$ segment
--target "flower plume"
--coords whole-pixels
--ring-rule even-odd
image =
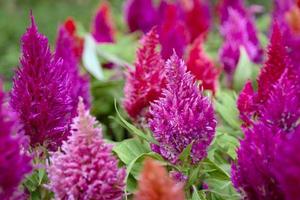
[[[118,161],[112,156],[112,146],[104,143],[102,136],[101,129],[96,127],[97,123],[96,119],[89,114],[89,111],[85,110],[82,100],[80,100],[78,107],[78,116],[73,119],[71,135],[62,145],[62,150],[54,153],[51,157],[51,163],[48,169],[50,182],[49,187],[54,192],[57,199],[88,199],[113,200],[122,199],[125,182],[125,170],[117,167]]]
[[[212,106],[208,99],[201,94],[194,82],[194,77],[187,71],[186,66],[183,61],[178,58],[175,53],[166,63],[166,77],[168,77],[168,82],[166,87],[163,91],[162,96],[152,104],[150,110],[151,117],[149,124],[155,138],[159,144],[157,145],[152,145],[154,151],[159,153],[168,160],[173,163],[178,163],[180,154],[188,145],[192,143],[191,153],[190,157],[193,163],[196,163],[203,159],[206,155],[207,148],[213,139],[215,131],[216,123]]]

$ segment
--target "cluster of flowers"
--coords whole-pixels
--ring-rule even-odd
[[[47,170],[49,181],[47,188],[53,191],[56,199],[121,199],[124,195],[126,174],[125,169],[118,167],[118,160],[112,155],[112,145],[105,143],[97,121],[89,112],[91,101],[88,76],[80,71],[80,63],[84,40],[77,34],[75,21],[69,19],[59,27],[55,51],[51,53],[47,38],[39,32],[31,14],[31,24],[22,38],[22,54],[19,67],[13,81],[13,87],[8,100],[4,92],[0,90],[0,169],[5,172],[0,175],[0,199],[14,199],[27,198],[19,186],[24,176],[32,170],[32,152],[41,145],[52,152]],[[151,149],[173,165],[181,165],[180,154],[190,145],[189,164],[193,167],[206,157],[208,148],[214,137],[217,124],[212,103],[209,98],[204,96],[203,89],[216,92],[218,78],[220,71],[206,54],[203,47],[211,22],[211,11],[208,2],[193,0],[189,1],[179,0],[172,3],[162,0],[157,6],[150,0],[127,0],[125,8],[126,18],[130,31],[142,30],[145,34],[141,40],[133,68],[128,68],[124,90],[124,107],[131,119],[145,128],[150,128],[157,143],[151,144]],[[251,81],[247,83],[239,96],[237,104],[243,124],[242,128],[245,134],[237,151],[238,159],[232,166],[232,183],[245,199],[299,199],[300,173],[300,159],[298,153],[300,142],[300,70],[296,53],[298,46],[298,27],[300,8],[296,1],[285,1],[275,0],[274,20],[267,59],[257,80],[258,90],[254,91]],[[224,71],[231,77],[239,60],[240,48],[244,48],[252,62],[260,63],[263,59],[263,51],[259,43],[252,13],[248,12],[242,0],[221,0],[218,5],[222,35],[225,41],[220,50],[220,58]],[[170,178],[166,170],[155,161],[146,159],[140,178],[138,189],[134,196],[135,200],[172,199],[184,200],[183,185]],[[93,22],[92,34],[96,42],[114,42],[115,29],[111,19],[109,5],[103,2],[99,7]],[[187,44],[192,45],[185,57]]]

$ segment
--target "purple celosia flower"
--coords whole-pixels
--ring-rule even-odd
[[[85,110],[84,105],[80,100],[78,107],[78,116],[73,119],[71,134],[66,142],[65,140],[60,151],[58,151],[51,156],[51,163],[48,169],[49,177],[50,181],[49,188],[54,192],[57,199],[86,199],[113,200],[122,199],[125,182],[124,182],[126,173],[124,169],[117,169],[118,161],[112,156],[112,146],[104,143],[102,136],[101,129],[95,127],[97,123],[96,119],[89,114],[89,111]]]
[[[2,90],[2,83],[0,83],[0,172],[0,198],[5,200],[10,199],[22,199],[22,192],[18,191],[18,187],[24,177],[24,175],[30,172],[32,167],[30,163],[31,159],[26,153],[26,148],[27,146],[22,135],[17,134],[16,120],[13,113],[11,113],[11,110],[4,100],[5,96],[4,92]]]
[[[154,138],[158,141],[158,145],[152,145],[154,151],[159,153],[168,160],[173,163],[178,163],[180,154],[188,145],[192,143],[191,155],[190,156],[193,163],[196,163],[205,157],[207,152],[207,148],[213,139],[215,131],[216,123],[212,106],[208,99],[201,94],[194,81],[194,77],[187,71],[186,66],[183,61],[178,58],[175,53],[166,63],[166,77],[168,77],[168,82],[166,87],[163,91],[161,98],[153,103],[150,108],[150,113],[153,117],[151,118],[149,123],[150,127],[153,132]]]
[[[125,18],[128,25],[130,31],[133,32],[139,30],[144,31],[142,32],[147,33],[152,27],[156,25],[158,20],[157,15],[158,17],[158,11],[153,4],[152,0],[127,0],[125,3],[124,10]]]
[[[71,96],[72,100],[73,98],[73,102],[72,109],[73,107],[72,116],[76,116],[76,110],[78,102],[78,97],[80,96],[83,98],[85,105],[90,106],[90,90],[89,79],[88,75],[81,75],[77,57],[76,58],[75,52],[71,50],[74,48],[72,40],[74,39],[72,37],[66,29],[65,26],[60,26],[58,32],[58,34],[56,44],[55,58],[58,60],[63,58],[63,66],[66,71],[67,71],[68,77],[71,83],[72,83],[72,87],[70,88]]]
[[[104,2],[99,6],[99,7],[96,13],[93,21],[92,30],[92,34],[97,43],[107,42],[110,43],[110,42],[114,42],[114,38],[115,32],[110,11],[110,7],[108,3]]]
[[[261,123],[254,125],[253,129],[247,129],[245,132],[245,139],[242,140],[239,148],[237,152],[238,157],[237,159],[237,163],[232,165],[232,181],[234,186],[242,195],[242,199],[257,200],[263,200],[267,199],[278,200],[284,199],[283,197],[283,193],[279,186],[272,169],[275,157],[276,151],[280,142],[280,134]]]
[[[256,29],[251,15],[246,12],[246,8],[240,3],[237,5],[233,6],[230,4],[226,4],[222,5],[221,20],[221,33],[224,38],[224,43],[220,50],[220,59],[224,67],[225,73],[226,71],[230,78],[233,74],[237,65],[240,55],[240,51],[239,53],[241,47],[245,48],[248,55],[252,62],[259,63],[262,61],[263,55],[263,51],[260,45],[258,38]]]
[[[276,156],[276,161],[274,165],[274,172],[278,180],[279,184],[283,190],[285,194],[285,200],[293,200],[300,199],[300,192],[299,188],[300,184],[300,176],[299,178],[300,170],[300,153],[299,155],[300,147],[300,126],[298,126],[294,133],[290,134],[288,139],[281,144],[278,149]]]
[[[33,146],[46,144],[45,145],[52,149],[56,149],[67,136],[69,132],[69,125],[71,121],[72,103],[69,78],[67,74],[67,70],[64,68],[62,60],[53,59],[48,42],[47,38],[43,35],[39,33],[34,21],[33,16],[31,16],[32,23],[22,38],[22,56],[20,60],[20,66],[15,75],[13,88],[11,94],[10,104],[20,118],[20,122],[24,129],[25,135],[29,136],[31,145]]]

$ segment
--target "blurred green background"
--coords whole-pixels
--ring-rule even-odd
[[[48,37],[52,46],[54,43],[58,25],[64,21],[68,16],[72,16],[76,21],[80,22],[80,24],[85,30],[89,30],[92,17],[100,2],[99,0],[0,0],[0,76],[5,81],[9,81],[13,74],[12,68],[18,65],[20,38],[24,32],[29,23],[29,12],[32,10],[40,31]],[[120,21],[122,13],[120,11],[122,8],[123,0],[113,0],[108,3],[112,4],[113,12],[117,22],[117,26],[121,26],[122,22]]]

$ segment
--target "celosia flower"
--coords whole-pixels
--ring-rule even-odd
[[[189,37],[184,21],[182,20],[180,10],[179,10],[177,5],[173,4],[166,4],[164,5],[163,19],[159,28],[159,30],[160,42],[162,47],[161,54],[164,59],[168,59],[172,54],[174,49],[175,50],[179,57],[183,57],[185,48],[188,43]]]
[[[226,71],[230,78],[232,76],[238,62],[239,56],[240,47],[244,47],[248,55],[252,62],[259,63],[262,61],[263,51],[260,45],[257,35],[257,31],[254,25],[253,21],[252,16],[245,11],[245,7],[238,6],[236,5],[233,7],[229,5],[225,4],[226,8],[221,8],[227,12],[221,13],[221,33],[225,40],[223,45],[220,50],[220,59],[224,67],[225,73]]]
[[[155,27],[148,34],[144,36],[140,43],[141,43],[141,47],[137,50],[137,59],[135,63],[135,69],[129,69],[127,75],[127,79],[125,85],[124,92],[125,96],[124,101],[124,107],[129,115],[132,119],[136,119],[140,116],[146,116],[148,112],[148,107],[152,101],[158,99],[165,84],[164,67],[164,62],[161,57],[159,52],[157,49],[159,41],[157,31]]]
[[[205,53],[202,46],[203,40],[201,35],[200,37],[196,39],[191,48],[187,61],[187,67],[190,72],[196,77],[196,79],[201,81],[201,86],[204,89],[211,90],[214,94],[216,90],[219,72],[217,68],[215,67],[213,62]]]
[[[153,4],[153,0],[127,0],[125,3],[124,9],[125,17],[127,23],[130,31],[133,32],[139,30],[144,31],[142,32],[147,33],[153,26],[157,25],[158,15],[158,11]]]
[[[6,200],[7,199],[18,199],[22,198],[22,192],[18,191],[18,187],[25,175],[31,171],[31,159],[26,153],[26,147],[24,144],[24,139],[21,135],[17,135],[17,130],[15,118],[12,118],[13,114],[11,113],[11,109],[6,105],[4,92],[2,90],[2,83],[0,83],[0,171],[1,169],[0,178],[0,199]]]
[[[276,161],[274,165],[275,167],[274,172],[276,175],[279,184],[283,190],[285,195],[285,200],[295,200],[300,198],[300,192],[299,188],[300,182],[300,177],[298,176],[300,173],[300,158],[299,154],[300,142],[300,127],[298,126],[294,133],[291,134],[290,137],[279,146],[276,156]]]
[[[115,32],[110,11],[110,7],[108,3],[107,2],[103,2],[99,7],[95,15],[92,26],[92,34],[97,43],[108,42],[114,42],[114,38]]]
[[[216,123],[212,106],[208,99],[201,94],[194,81],[194,77],[188,72],[183,61],[178,58],[175,53],[166,63],[166,77],[168,77],[168,82],[166,87],[163,91],[161,98],[153,103],[150,108],[150,113],[152,117],[149,124],[153,134],[154,138],[158,141],[158,145],[152,145],[154,151],[162,155],[166,159],[173,163],[179,163],[179,156],[184,149],[190,144],[192,145],[190,156],[192,163],[197,163],[206,156],[208,147],[213,139],[215,131]]]
[[[264,200],[269,199],[276,200],[280,200],[284,199],[284,195],[279,185],[273,172],[273,165],[275,157],[276,151],[280,142],[280,134],[269,128],[263,124],[257,124],[251,129],[247,129],[245,132],[245,139],[242,140],[239,148],[237,152],[237,163],[232,166],[232,181],[234,186],[242,195],[242,199],[257,200]]]
[[[77,34],[77,29],[75,21],[71,18],[70,17],[64,22],[64,26],[67,31],[70,35],[72,39],[72,47],[74,54],[78,60],[82,57],[83,50],[84,44],[84,39]]]
[[[20,66],[15,75],[13,88],[11,94],[11,98],[10,103],[12,107],[18,114],[25,133],[30,139],[31,146],[42,145],[44,144],[51,149],[56,149],[66,137],[69,132],[69,125],[71,121],[72,101],[70,93],[70,84],[67,76],[67,72],[64,68],[62,60],[53,59],[49,47],[47,38],[43,35],[39,33],[32,15],[32,23],[22,38],[22,56],[20,60]]]
[[[299,24],[300,20],[300,10],[299,1],[295,0],[274,0],[274,5],[273,20],[277,22],[279,24],[280,28],[280,29],[285,37],[283,38],[284,42],[284,43],[289,49],[288,53],[291,59],[291,60],[295,67],[298,67],[300,61],[300,57],[298,52],[300,51],[299,45],[300,43],[300,28]]]
[[[282,120],[286,117],[291,119],[295,117],[289,116],[296,111],[297,104],[292,102],[297,102],[298,100],[297,88],[293,89],[299,82],[299,73],[293,72],[291,71],[293,68],[290,63],[284,46],[279,28],[275,24],[268,52],[268,59],[261,71],[258,80],[258,91],[254,93],[251,83],[247,83],[240,95],[238,101],[238,107],[241,119],[245,122],[245,126],[249,126],[255,121],[259,119],[267,122],[283,129],[288,130],[288,127],[284,127],[285,125],[292,126],[294,120],[287,122],[289,125],[284,122],[284,126]],[[288,116],[284,117],[283,112]]]
[[[144,166],[140,176],[138,186],[138,190],[134,196],[134,200],[184,200],[183,188],[181,184],[177,184],[169,177],[167,172],[158,162],[149,158],[144,161]]]
[[[125,169],[117,169],[118,161],[112,156],[112,146],[104,143],[102,136],[101,129],[95,127],[97,123],[96,119],[89,114],[89,111],[85,110],[84,105],[80,100],[78,107],[78,116],[73,119],[71,135],[62,145],[62,150],[54,153],[50,159],[51,164],[48,168],[49,178],[50,180],[49,187],[54,193],[56,199],[87,199],[110,200],[122,200],[123,192],[125,185]]]
[[[210,27],[211,23],[211,16],[210,9],[208,3],[208,1],[204,0],[191,0],[186,3],[187,4],[191,4],[185,6],[185,23],[190,35],[190,41],[193,42],[197,37],[202,36],[204,37],[207,33]]]
[[[79,66],[78,61],[75,54],[72,50],[74,47],[73,39],[64,26],[60,26],[58,32],[58,34],[56,44],[55,58],[58,60],[63,58],[63,64],[64,68],[67,72],[68,76],[68,78],[72,84],[72,86],[70,89],[71,94],[71,98],[74,100],[72,106],[73,110],[72,112],[72,116],[76,116],[76,110],[78,103],[78,98],[80,95],[83,99],[85,104],[89,107],[90,105],[90,94],[89,77],[86,75],[80,75],[80,70]]]

